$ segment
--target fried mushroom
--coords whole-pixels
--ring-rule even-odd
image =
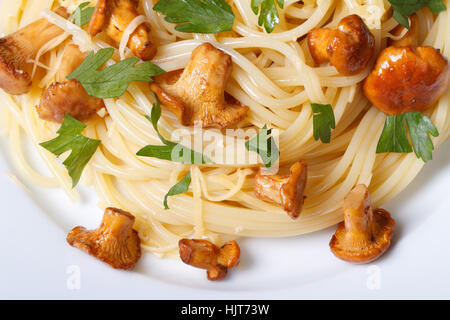
[[[450,81],[450,69],[448,61],[438,50],[431,47],[419,47],[415,48],[403,47],[394,47],[392,46],[385,49],[379,56],[374,69],[364,82],[363,89],[366,96],[370,101],[374,105],[383,112],[389,115],[394,115],[409,112],[418,111],[422,112],[435,105],[438,100],[448,89]]]
[[[332,32],[332,29],[324,28],[317,28],[311,30],[308,34],[307,38],[311,56],[316,64],[321,64],[326,63],[330,61],[327,50],[328,45],[330,40],[330,36]]]
[[[389,248],[395,222],[391,217],[388,211],[381,209],[372,209],[368,190],[365,185],[361,184],[355,187],[345,198],[343,207],[344,211],[344,222],[340,223],[329,244],[334,255],[340,259],[349,262],[361,264],[370,262],[377,259]]]
[[[304,192],[307,180],[307,164],[305,160],[300,160],[291,166],[289,175],[265,174],[261,168],[255,177],[254,188],[255,193],[258,198],[264,201],[280,204],[293,220],[294,219],[298,218],[301,212],[304,200]]]
[[[119,44],[127,27],[135,18],[139,16],[137,9],[139,4],[139,0],[99,0],[97,4],[88,26],[88,32],[93,36],[103,31],[114,41]],[[136,28],[130,36],[127,46],[133,53],[137,57],[145,61],[151,60],[156,53],[156,46],[152,43],[149,24],[143,23]]]
[[[150,83],[150,89],[156,93],[161,102],[177,115],[181,123],[186,126],[190,126],[199,121],[203,127],[207,127],[226,128],[234,125],[241,121],[246,115],[248,111],[248,106],[239,105],[232,101],[228,101],[225,97],[225,87],[232,71],[232,57],[216,48],[211,43],[204,43],[193,51],[190,61],[186,68],[181,72],[172,72],[158,78],[156,83]]]
[[[181,239],[179,242],[179,251],[181,260],[188,265],[207,270],[207,278],[212,281],[221,280],[225,277],[229,268],[233,268],[239,263],[240,255],[240,248],[236,241],[230,241],[226,243],[220,248],[209,241],[196,239]]]
[[[141,257],[140,240],[136,231],[132,229],[135,219],[133,215],[125,211],[114,208],[106,208],[100,228],[91,231],[79,226],[73,229],[67,236],[67,241],[70,245],[80,249],[105,262],[114,268],[126,270],[132,268]]]
[[[13,95],[21,95],[29,92],[32,85],[32,80],[30,74],[33,65],[28,60],[34,58],[41,47],[51,40],[63,34],[63,30],[44,19],[40,19],[30,24],[7,36],[0,39],[0,87],[6,92]],[[67,19],[68,16],[66,9],[60,6],[56,12]]]
[[[375,49],[375,41],[374,37],[362,19],[357,15],[349,15],[341,20],[336,29],[322,28],[318,28],[311,30],[308,34],[308,45],[314,61],[318,64],[324,63],[329,61],[341,74],[350,76],[357,74],[364,70],[368,65],[373,56]]]
[[[59,76],[60,82],[53,83],[43,92],[40,103],[36,108],[41,119],[61,123],[64,119],[66,113],[81,121],[87,120],[95,114],[99,110],[105,106],[102,99],[89,96],[79,81],[75,79],[68,80],[65,77],[74,71],[82,62],[86,58],[87,54],[80,51],[77,45],[69,44],[65,49],[63,55],[59,72]]]

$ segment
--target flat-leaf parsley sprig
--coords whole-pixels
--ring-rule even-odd
[[[277,3],[282,10],[284,6],[284,0],[251,0],[251,8],[256,16],[259,12],[258,22],[258,26],[264,26],[267,33],[271,33],[280,20],[276,4]]]
[[[256,136],[248,140],[245,144],[246,150],[256,152],[260,157],[263,163],[266,168],[271,169],[278,159],[280,155],[280,153],[273,136],[272,135],[272,129],[267,129],[267,125],[265,125]]]
[[[164,198],[164,202],[163,203],[166,210],[169,209],[168,202],[168,198],[169,196],[173,196],[185,193],[189,190],[189,187],[191,183],[191,173],[189,172],[177,183],[171,188],[165,196]]]
[[[384,127],[377,146],[377,153],[385,153],[389,152],[398,153],[409,153],[413,150],[418,158],[420,158],[425,162],[432,160],[432,153],[434,149],[434,146],[429,135],[430,134],[435,137],[439,136],[439,132],[428,117],[419,112],[409,112],[401,114],[389,116],[387,116]]]
[[[72,180],[72,187],[75,187],[79,181],[83,170],[97,149],[101,141],[99,140],[88,138],[82,135],[82,131],[86,128],[86,125],[80,122],[68,114],[66,114],[62,124],[57,133],[60,134],[56,138],[46,142],[40,143],[40,145],[58,157],[62,154],[70,150],[71,150],[71,154],[69,156],[63,163],[67,170]]]
[[[89,23],[91,17],[95,10],[95,7],[89,6],[91,2],[83,2],[76,8],[72,15],[73,21],[74,19],[74,24],[81,27]]]
[[[217,33],[225,31],[231,31],[234,21],[235,16],[231,8],[225,0],[159,0],[152,9],[165,15],[165,21],[172,23],[179,23],[175,28],[177,31],[189,33],[204,33],[208,34],[213,33]]]
[[[313,113],[313,128],[314,138],[316,141],[320,139],[324,143],[330,143],[331,139],[331,129],[335,129],[336,123],[335,125],[335,121],[334,110],[330,104],[320,104],[312,103],[311,106]]]
[[[158,122],[161,116],[161,109],[160,102],[156,95],[152,92],[156,102],[153,105],[150,117],[146,115],[146,117],[152,124],[160,139],[164,145],[148,145],[144,147],[137,152],[137,156],[151,157],[166,160],[187,164],[204,164],[212,161],[203,154],[190,149],[180,144],[165,139],[159,131],[158,126]]]
[[[137,64],[140,60],[135,57],[129,58],[99,70],[114,54],[114,48],[100,49],[96,54],[92,51],[78,67],[77,69],[67,76],[67,79],[77,79],[82,85],[89,95],[95,97],[104,99],[109,98],[115,98],[123,95],[132,81],[136,81],[151,82],[153,76],[163,75],[165,71],[149,61]]]

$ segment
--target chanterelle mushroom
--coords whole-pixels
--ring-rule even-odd
[[[139,0],[99,0],[89,23],[88,30],[91,35],[94,36],[103,30],[112,40],[119,44],[126,28],[135,18],[139,16],[137,9],[139,4]],[[143,23],[136,28],[130,36],[127,46],[138,58],[146,61],[152,59],[156,53],[156,48],[151,41],[150,28],[147,23]]]
[[[17,95],[24,94],[29,92],[32,84],[30,73],[32,66],[28,61],[36,56],[39,49],[49,41],[62,34],[63,30],[44,19],[40,19],[7,36],[0,39],[0,87],[6,92],[10,94]],[[60,15],[66,18],[68,17],[67,11],[62,6],[55,11]]]
[[[180,257],[183,262],[189,265],[199,268],[207,270],[207,279],[213,281],[222,279],[226,276],[228,268],[232,268],[239,263],[240,255],[240,249],[236,241],[230,241],[226,243],[220,248],[207,240],[189,239],[181,239],[179,242],[179,247]]]
[[[372,209],[368,190],[366,186],[361,184],[357,186],[348,194],[344,200],[344,221],[339,224],[336,232],[333,236],[330,242],[331,251],[339,258],[346,261],[354,263],[367,263],[377,259],[389,248],[395,222],[387,211],[383,209]]]
[[[59,72],[59,76],[60,82],[52,83],[42,94],[41,100],[39,104],[36,108],[40,118],[49,121],[62,122],[66,113],[81,121],[87,120],[105,105],[102,99],[91,97],[86,91],[78,80],[74,79],[67,80],[66,77],[68,75],[78,67],[87,55],[86,53],[82,53],[78,47],[73,44],[69,44],[64,51]]]
[[[403,47],[394,47],[392,46],[385,49],[378,58],[376,65],[374,69],[365,81],[363,88],[365,94],[372,104],[385,113],[389,115],[394,115],[407,112],[418,111],[423,111],[435,105],[437,101],[448,89],[450,81],[450,68],[447,59],[437,50],[431,47],[419,47],[415,48]]]
[[[395,40],[389,38],[388,44],[393,46],[400,47],[414,47],[418,46],[420,27],[418,16],[415,13],[409,16],[410,25],[410,29],[399,39]],[[407,29],[403,26],[399,25],[390,32],[394,36],[399,36]]]
[[[255,177],[254,188],[256,196],[262,200],[276,203],[281,205],[291,218],[295,219],[300,215],[304,200],[304,191],[307,180],[307,164],[305,160],[300,160],[291,166],[289,175],[274,175],[265,174],[261,168]]]
[[[62,123],[66,113],[81,121],[87,120],[99,110],[105,106],[102,99],[89,96],[86,91],[78,80],[74,79],[67,80],[65,77],[77,68],[88,54],[82,53],[77,46],[73,44],[69,44],[65,49],[62,59],[59,75],[60,82],[52,83],[43,93],[39,104],[36,108],[41,119]]]
[[[317,64],[324,63],[329,61],[342,75],[355,75],[365,69],[373,56],[375,49],[375,41],[374,37],[362,19],[357,15],[349,15],[341,20],[336,29],[322,28],[312,29],[308,34],[308,44],[312,57]]]
[[[226,84],[232,72],[232,60],[229,55],[216,48],[209,43],[204,43],[193,51],[188,65],[180,75],[176,73],[171,73],[161,76],[156,83],[151,83],[149,88],[157,94],[159,99],[177,115],[181,123],[186,126],[192,125],[197,121],[201,122],[203,127],[209,127],[226,128],[236,124],[245,117],[248,111],[248,107],[236,104],[231,101],[226,100],[224,92]]]
[[[140,241],[139,237],[136,231],[132,229],[135,220],[134,216],[127,212],[116,208],[106,208],[102,222],[99,228],[95,230],[89,231],[82,227],[76,227],[68,234],[67,239],[69,244],[80,249],[109,264],[114,268],[121,269],[128,269],[132,268],[141,256]]]

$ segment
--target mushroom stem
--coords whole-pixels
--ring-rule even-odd
[[[105,212],[100,226],[97,231],[99,233],[107,234],[111,237],[121,239],[126,238],[129,233],[132,232],[132,228],[134,224],[135,219],[132,215],[125,211],[117,209],[108,208]]]
[[[310,50],[311,55],[315,63],[319,64],[326,63],[330,61],[327,50],[328,45],[332,31],[332,29],[324,28],[318,28],[311,30],[308,34],[308,43]]]
[[[369,193],[367,189],[364,185],[358,185],[348,194],[344,200],[344,218],[345,228],[348,234],[357,235],[362,239],[368,241],[372,240],[372,232],[371,228],[373,219],[373,213]]]
[[[95,9],[88,26],[88,32],[89,32],[91,36],[95,36],[100,32],[101,32],[106,19],[108,0],[98,0]]]
[[[305,160],[300,160],[291,166],[289,175],[264,174],[261,168],[255,177],[255,183],[254,188],[256,196],[263,201],[273,202],[281,205],[291,218],[296,219],[300,214],[304,200],[304,190],[306,186],[307,178],[307,164]]]
[[[49,41],[62,34],[63,30],[44,19],[40,19],[7,36],[0,39],[0,87],[10,94],[18,95],[26,93],[30,90],[32,83],[29,73],[31,69],[31,64],[27,62],[29,59],[34,58],[40,48]],[[66,9],[60,6],[56,12],[60,15],[66,18],[68,17]]]
[[[30,24],[6,37],[6,41],[10,41],[11,43],[20,44],[20,48],[22,49],[22,54],[28,58],[34,57],[40,48],[44,45],[50,40],[62,34],[63,30],[53,24],[49,22],[45,19],[40,19],[35,22]]]
[[[60,80],[65,80],[67,76],[73,72],[84,60],[87,56],[87,53],[81,52],[78,46],[74,44],[68,44],[65,49],[61,61],[60,69],[58,73]]]

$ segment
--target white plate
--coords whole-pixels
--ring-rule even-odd
[[[386,205],[396,219],[395,237],[391,248],[381,259],[369,265],[350,265],[335,258],[329,250],[328,243],[335,227],[300,237],[280,239],[241,239],[242,256],[240,265],[231,271],[224,282],[210,282],[206,280],[205,271],[189,267],[178,261],[157,258],[146,253],[133,272],[117,271],[66,243],[65,236],[73,226],[80,225],[95,228],[103,216],[86,189],[82,189],[82,202],[74,205],[61,190],[38,190],[30,186],[28,192],[19,187],[5,172],[16,172],[10,165],[5,140],[1,138],[0,149],[0,200],[2,204],[2,226],[0,234],[0,298],[104,298],[191,299],[229,299],[367,298],[450,298],[450,258],[448,244],[448,230],[450,226],[450,141],[442,145],[412,184],[394,201]]]
[[[328,243],[335,227],[300,237],[281,239],[241,239],[242,256],[240,265],[229,272],[225,281],[212,283],[206,280],[205,271],[189,267],[178,261],[157,258],[146,253],[133,272],[118,271],[67,244],[65,238],[68,231],[77,224],[96,228],[103,214],[95,205],[95,197],[89,197],[89,190],[82,189],[82,202],[74,205],[61,190],[39,190],[28,185],[30,192],[24,191],[5,172],[16,173],[9,160],[7,147],[4,139],[0,137],[0,202],[2,206],[2,220],[0,234],[0,298],[73,299],[109,298],[134,299],[280,299],[319,298],[450,298],[450,257],[447,238],[450,219],[450,141],[440,147],[431,163],[427,164],[420,174],[404,192],[385,207],[390,210],[396,220],[395,237],[391,248],[381,259],[369,265],[358,266],[345,263],[335,258],[329,250]]]

